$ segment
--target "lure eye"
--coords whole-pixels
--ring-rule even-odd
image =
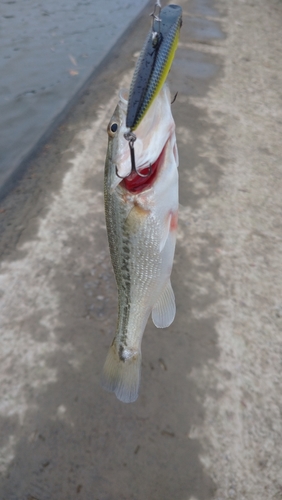
[[[115,122],[111,123],[109,123],[107,130],[107,131],[109,135],[109,136],[114,137],[116,132],[117,132],[118,126],[119,125]]]

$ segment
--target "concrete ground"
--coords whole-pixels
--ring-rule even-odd
[[[0,374],[1,500],[172,500],[282,500],[282,373],[281,369],[282,351],[282,58],[282,0],[214,0],[181,0],[184,11],[181,41],[170,77],[172,93],[180,92],[173,106],[180,154],[180,223],[172,282],[176,293],[177,317],[169,329],[158,330],[149,322],[143,341],[142,385],[138,401],[126,406],[100,388],[99,377],[115,329],[117,298],[108,250],[103,210],[103,170],[107,141],[105,129],[117,101],[118,88],[128,86],[134,64],[148,28],[148,18],[141,19],[122,45],[117,46],[106,66],[30,166],[24,178],[1,204],[1,352]]]

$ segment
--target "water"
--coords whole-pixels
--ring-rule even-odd
[[[149,0],[96,0],[92,1],[62,0],[50,0],[46,2],[35,0],[8,0],[0,3],[0,17],[1,21],[0,40],[1,51],[0,56],[0,191],[4,189],[8,182],[17,172],[20,164],[32,150],[46,131],[55,123],[56,119],[129,25],[141,12]]]

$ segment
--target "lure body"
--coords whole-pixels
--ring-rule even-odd
[[[163,85],[170,69],[178,43],[180,29],[182,22],[182,10],[180,6],[171,4],[163,8],[160,13],[160,21],[153,20],[153,30],[149,34],[137,62],[130,89],[126,123],[127,127],[132,131],[136,129]]]
[[[139,172],[150,172],[145,178],[131,172],[131,164],[128,143],[125,138],[127,102],[124,95],[120,95],[120,101],[108,126],[109,140],[105,169],[105,205],[106,221],[111,257],[118,289],[118,317],[116,334],[107,357],[103,373],[102,384],[107,390],[115,392],[117,398],[124,402],[131,402],[137,400],[140,378],[141,352],[141,341],[147,321],[151,313],[154,324],[158,327],[165,327],[171,324],[175,315],[175,301],[170,282],[170,276],[173,263],[176,235],[178,207],[178,157],[175,133],[175,124],[171,113],[170,94],[167,84],[161,90],[139,126],[135,146],[135,157]]]

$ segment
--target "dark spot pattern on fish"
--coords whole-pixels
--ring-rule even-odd
[[[122,232],[123,236],[122,241],[122,248],[126,248],[129,250],[127,252],[123,253],[122,257],[121,268],[122,288],[124,292],[123,298],[119,304],[119,312],[118,316],[119,334],[120,334],[119,341],[120,345],[119,350],[119,356],[122,348],[123,351],[123,346],[127,346],[128,326],[128,322],[130,311],[130,281],[131,283],[130,274],[130,236],[127,228],[124,222]]]

